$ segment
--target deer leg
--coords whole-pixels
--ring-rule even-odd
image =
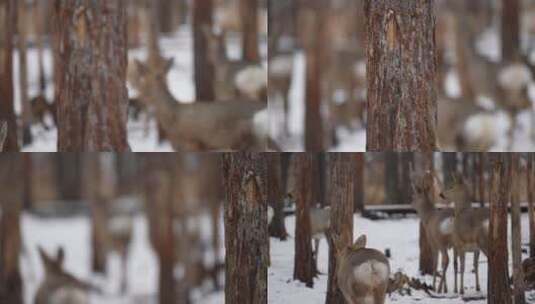
[[[433,290],[437,291],[436,284],[437,271],[438,263],[438,252],[437,254],[434,250],[433,253]]]
[[[460,276],[460,294],[463,295],[464,293],[464,281],[465,263],[465,252],[463,249],[460,254],[460,261],[461,265]]]
[[[317,238],[315,238],[314,241],[314,261],[316,269],[317,269],[318,259],[319,244],[320,240]]]
[[[286,135],[290,135],[289,124],[289,91],[283,91],[282,95],[283,99],[284,115],[284,126]]]
[[[476,281],[476,291],[480,291],[479,273],[478,269],[479,267],[479,259],[480,251],[478,250],[474,252],[474,269]]]
[[[449,257],[447,251],[448,250],[443,250],[441,256],[442,254],[442,272],[441,285],[443,285],[444,289],[443,289],[445,294],[446,293],[448,292],[447,283],[447,271],[449,264]]]
[[[458,258],[457,251],[454,247],[453,254],[454,252],[454,259],[453,263],[454,269],[454,292],[457,293],[458,293],[458,283],[457,279],[458,273]]]

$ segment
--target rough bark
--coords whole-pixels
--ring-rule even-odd
[[[485,186],[486,184],[485,177],[486,155],[483,153],[479,153],[478,156],[478,179],[479,185],[478,185],[480,204],[482,206],[485,204],[486,200],[485,194],[486,192]]]
[[[510,304],[511,300],[510,285],[508,271],[507,223],[507,209],[510,196],[511,176],[510,159],[510,155],[505,153],[492,154],[493,164],[490,201],[489,250],[488,263],[489,267],[488,284],[488,304]]]
[[[259,52],[258,33],[258,0],[240,0],[240,10],[242,30],[243,37],[242,40],[243,45],[242,48],[243,53],[242,56],[243,59],[249,62],[259,62],[260,58]]]
[[[20,213],[22,208],[22,158],[21,154],[9,153],[0,155],[0,191],[2,195],[0,202],[0,206],[2,211],[0,215],[0,302],[4,303],[23,304],[23,284],[19,267],[19,259],[21,248]]]
[[[502,60],[505,62],[510,62],[519,59],[520,53],[520,1],[518,0],[502,0],[502,17],[501,21],[502,39]]]
[[[432,0],[405,1],[397,0],[365,0],[368,31],[367,46],[368,62],[367,66],[368,102],[367,151],[430,151],[437,150],[436,137],[437,112],[435,80],[436,76],[436,50],[434,38],[435,22]]]
[[[333,236],[337,236],[341,241],[349,245],[353,242],[353,219],[354,183],[355,171],[352,165],[355,161],[353,155],[345,153],[330,153],[328,159],[328,176],[329,182],[328,193],[328,197],[331,203],[331,221],[330,232]],[[345,303],[343,295],[339,289],[336,277],[336,258],[334,246],[330,243],[329,250],[329,267],[326,304],[341,304]]]
[[[212,28],[212,17],[213,5],[212,0],[207,0],[203,1],[192,1],[193,21],[194,57],[194,76],[196,97],[197,101],[213,101],[215,97],[214,84],[214,80],[215,70],[214,63],[209,60],[207,51],[208,45],[207,37],[203,32],[203,26],[211,30]]]
[[[281,180],[281,156],[277,153],[271,153],[267,155],[268,161],[268,202],[272,207],[274,212],[273,217],[268,229],[271,237],[275,237],[285,241],[288,236],[285,225],[285,218],[283,209],[284,205]]]
[[[225,224],[226,272],[225,303],[267,303],[267,279],[268,247],[269,237],[266,223],[267,215],[266,185],[267,163],[265,154],[256,153],[225,153],[223,157],[223,178],[226,196],[225,203],[225,214],[224,218]]]
[[[5,121],[8,125],[7,137],[3,146],[3,151],[8,152],[15,152],[19,150],[17,138],[17,123],[14,111],[13,73],[13,63],[12,59],[13,49],[13,35],[17,22],[17,6],[18,0],[2,0],[0,3],[0,26],[2,29],[0,32],[0,116],[0,122]]]
[[[365,195],[364,190],[364,165],[365,159],[364,161],[365,153],[356,153],[355,158],[355,197],[355,203],[354,212],[362,212],[364,209],[364,199]]]
[[[57,0],[56,5],[56,46],[55,50],[56,98],[58,105],[58,151],[128,151],[126,124],[128,98],[126,84],[127,50],[126,23],[126,7],[125,0],[109,1],[71,0]]]
[[[521,231],[521,221],[520,198],[519,177],[520,168],[519,155],[515,153],[511,154],[512,160],[512,178],[511,209],[511,222],[512,244],[513,273],[514,293],[514,304],[525,304],[525,295],[523,289],[524,275],[522,265],[522,254]]]
[[[300,153],[293,155],[292,159],[295,163],[295,188],[296,212],[295,239],[294,273],[293,278],[306,284],[307,287],[313,287],[313,279],[316,272],[311,243],[310,216],[309,206],[312,196],[311,186],[312,182],[311,172],[313,164],[312,154],[306,153]]]
[[[398,154],[394,152],[385,152],[385,195],[385,204],[396,204],[400,203],[399,183],[398,172]]]
[[[413,153],[400,153],[401,160],[401,170],[400,193],[401,203],[406,204],[410,204],[412,199],[411,181],[410,172],[410,167],[413,162]]]

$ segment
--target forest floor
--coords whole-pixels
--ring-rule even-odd
[[[141,215],[135,217],[133,241],[130,246],[130,253],[128,261],[128,288],[125,296],[119,295],[119,284],[121,275],[120,258],[114,253],[108,256],[108,276],[97,275],[91,272],[90,219],[85,216],[78,216],[67,218],[40,218],[34,215],[23,214],[21,222],[24,246],[24,253],[20,261],[24,287],[24,299],[27,304],[33,303],[35,293],[44,276],[44,272],[37,249],[38,245],[42,246],[49,254],[54,254],[59,246],[63,246],[66,255],[64,264],[64,268],[81,279],[90,281],[103,289],[103,295],[90,294],[90,303],[109,304],[157,304],[158,274],[158,266],[155,254],[150,246],[147,233],[147,223],[145,217]],[[211,282],[206,282],[205,286],[195,289],[192,294],[194,303],[212,304],[224,303],[224,291],[213,292]],[[202,217],[200,226],[203,237],[209,242],[211,227],[209,217]],[[204,256],[206,261],[213,260],[213,254],[209,253]],[[223,238],[223,227],[220,227],[221,239]],[[224,275],[220,275],[220,281],[224,280]],[[224,248],[219,251],[224,253]],[[219,258],[224,261],[224,256]]]
[[[328,268],[328,246],[324,238],[321,242],[318,263],[318,267],[321,274],[315,279],[313,288],[308,288],[302,283],[293,280],[293,269],[295,238],[295,216],[288,216],[286,220],[286,227],[290,236],[286,242],[271,237],[271,266],[268,271],[268,303],[296,303],[319,304],[325,303]],[[383,251],[388,248],[391,252],[390,264],[392,272],[401,271],[409,276],[418,278],[429,284],[432,284],[432,276],[420,276],[418,269],[419,245],[418,238],[419,220],[415,217],[372,221],[355,214],[354,221],[354,238],[361,234],[366,234],[368,239],[368,246]],[[468,254],[465,277],[465,296],[470,297],[486,296],[487,290],[487,258],[481,254],[479,271],[482,292],[475,292],[475,279],[473,274],[472,254]],[[447,294],[448,299],[432,299],[422,291],[413,291],[412,296],[402,296],[396,293],[387,297],[386,303],[408,304],[413,303],[441,303],[456,304],[465,303],[462,298],[452,293]],[[525,227],[528,227],[528,216],[522,215],[522,239],[523,243],[527,242],[529,233]],[[450,265],[447,276],[449,289],[453,290],[454,275],[452,259],[450,253]],[[535,292],[527,294],[528,303],[535,303]],[[485,304],[486,300],[469,301],[475,304]]]

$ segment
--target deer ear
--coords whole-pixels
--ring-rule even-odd
[[[53,270],[53,263],[52,259],[48,256],[44,249],[39,245],[38,244],[38,249],[39,255],[43,264],[45,271],[50,271],[52,268]]]
[[[352,247],[353,249],[357,249],[364,248],[366,247],[367,239],[366,235],[360,235],[355,241]]]
[[[65,249],[61,246],[57,248],[56,261],[59,265],[62,265],[64,260],[65,255],[64,250]]]

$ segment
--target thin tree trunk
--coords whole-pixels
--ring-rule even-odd
[[[479,178],[478,176],[479,186],[479,191],[480,205],[483,207],[486,201],[485,192],[485,187],[486,183],[485,178],[486,155],[485,153],[479,153],[478,156],[478,172]]]
[[[529,231],[529,246],[530,248],[529,253],[530,257],[535,257],[535,223],[534,190],[535,185],[534,183],[535,173],[533,164],[535,160],[535,153],[528,153],[527,174],[527,185],[528,207]]]
[[[384,152],[385,160],[385,200],[385,204],[398,204],[400,200],[399,193],[398,165],[399,161],[398,157],[398,153],[394,152]]]
[[[519,59],[520,53],[520,1],[518,0],[502,0],[502,18],[501,31],[502,37],[502,60],[505,62],[510,62]]]
[[[378,1],[365,0],[368,31],[367,47],[368,59],[368,105],[367,150],[372,151],[432,151],[437,149],[436,136],[437,113],[435,80],[436,76],[436,50],[434,37],[435,26],[432,0],[411,1],[389,0]]]
[[[419,245],[420,249],[419,264],[419,269],[422,274],[433,274],[434,268],[434,260],[438,257],[435,255],[433,255],[433,251],[430,244],[430,240],[428,240],[424,225],[420,221],[419,234]],[[419,175],[423,177],[426,171],[434,172],[434,166],[433,153],[420,153],[419,156],[419,162],[420,162],[416,168],[419,170]],[[435,198],[434,193],[425,193],[426,197],[431,198]],[[433,188],[427,187],[425,189],[431,189]],[[431,180],[426,182],[432,182]]]
[[[400,153],[401,161],[401,174],[400,189],[401,202],[404,204],[411,204],[412,196],[411,186],[410,167],[413,161],[413,153],[407,152],[405,153]]]
[[[513,275],[514,289],[514,304],[525,304],[525,296],[523,288],[524,286],[524,276],[522,264],[522,254],[521,231],[520,189],[518,186],[520,181],[519,177],[520,170],[519,155],[515,153],[511,153],[512,161],[512,179],[511,181],[513,186],[511,196],[511,220],[512,242]]]
[[[442,169],[444,182],[444,186],[445,188],[449,188],[452,184],[453,182],[454,176],[457,172],[457,156],[455,152],[444,152],[440,155],[442,155]]]
[[[268,247],[269,237],[266,223],[267,215],[267,163],[265,154],[255,153],[225,153],[223,157],[223,177],[226,195],[225,206],[225,218],[226,270],[225,303],[267,303],[267,279]]]
[[[499,153],[492,156],[494,160],[492,173],[490,213],[489,240],[489,250],[488,263],[489,267],[488,286],[488,304],[511,304],[510,285],[508,271],[507,226],[507,208],[510,195],[511,176],[510,155],[505,153]]]
[[[313,288],[313,279],[316,272],[311,243],[310,215],[309,206],[312,197],[311,184],[312,186],[311,173],[313,162],[312,155],[307,153],[294,154],[292,158],[295,163],[295,184],[296,214],[295,239],[294,273],[293,278],[306,284],[307,287]]]
[[[19,70],[19,75],[20,101],[22,109],[22,139],[23,145],[30,144],[32,141],[32,135],[30,129],[32,121],[32,117],[31,106],[29,102],[28,93],[27,61],[27,25],[28,19],[27,17],[29,4],[21,2],[18,10],[19,14],[18,19],[17,33],[18,35],[17,42],[19,53],[18,52]]]
[[[207,0],[203,1],[192,1],[193,21],[194,55],[194,71],[196,100],[199,101],[213,101],[215,97],[214,84],[215,67],[214,66],[215,63],[210,61],[207,50],[208,46],[208,38],[203,31],[203,27],[208,30],[212,30],[212,17],[213,5],[212,0]]]
[[[243,42],[242,52],[243,50],[242,58],[247,61],[252,62],[259,62],[260,59],[258,43],[258,0],[240,0],[240,9],[241,21],[243,37],[242,44]]]
[[[272,207],[274,212],[272,220],[269,224],[269,232],[270,236],[278,238],[285,241],[288,236],[285,225],[285,218],[283,209],[284,205],[282,190],[281,177],[281,156],[277,153],[271,153],[267,155],[268,161],[268,202]]]
[[[324,19],[323,5],[321,1],[316,0],[311,2],[308,7],[304,7],[302,13],[306,22],[308,30],[306,34],[305,52],[306,64],[305,101],[305,151],[319,152],[325,150],[324,129],[321,111],[321,88],[323,47],[325,39],[323,39],[324,33]]]
[[[353,242],[353,219],[354,183],[355,171],[352,165],[355,161],[353,155],[345,153],[330,153],[328,160],[328,177],[329,181],[328,196],[331,203],[331,217],[330,221],[331,225],[329,231],[333,236],[337,236],[341,241],[349,245]],[[336,257],[333,244],[329,245],[329,267],[326,304],[342,304],[346,302],[338,286],[336,275]]]
[[[126,126],[128,98],[126,84],[127,49],[126,24],[126,7],[125,0],[108,1],[72,0],[58,0],[55,5],[57,18],[56,33],[55,71],[57,75],[56,100],[58,104],[58,151],[129,151]]]
[[[6,139],[3,146],[3,151],[8,152],[15,152],[19,151],[17,136],[17,122],[14,110],[13,75],[13,61],[12,61],[14,34],[17,22],[17,6],[18,0],[4,0],[0,2],[0,16],[4,16],[0,21],[0,26],[2,29],[0,32],[0,116],[0,122],[7,122],[8,127]]]
[[[0,155],[0,193],[2,193],[2,198],[0,202],[1,211],[0,216],[0,302],[4,303],[23,304],[23,283],[19,266],[19,259],[21,251],[20,215],[22,207],[22,158],[20,154],[12,153]],[[1,11],[1,2],[0,4],[0,13]]]

